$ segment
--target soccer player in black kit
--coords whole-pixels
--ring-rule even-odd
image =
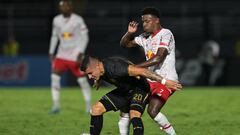
[[[123,112],[130,113],[131,124],[133,125],[133,135],[143,135],[144,131],[143,122],[142,124],[141,116],[144,111],[146,105],[148,100],[149,92],[149,85],[146,79],[147,78],[161,82],[162,77],[147,69],[134,66],[131,62],[123,58],[117,57],[111,57],[101,60],[89,56],[85,56],[82,62],[81,70],[87,74],[89,78],[94,80],[96,83],[102,80],[112,84],[116,86],[117,88],[111,91],[105,95],[96,103],[92,107],[91,116],[90,135],[99,135],[101,131],[103,123],[103,115],[104,113],[112,110],[115,111],[121,110]],[[166,85],[173,88],[180,88],[182,84],[169,80],[168,79]]]

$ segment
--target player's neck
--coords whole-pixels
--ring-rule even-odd
[[[72,13],[67,13],[69,14],[63,14],[63,17],[66,18],[70,18]]]
[[[157,28],[156,28],[151,35],[153,37],[158,33],[161,31],[162,27],[161,26]]]

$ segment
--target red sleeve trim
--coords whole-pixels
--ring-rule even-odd
[[[168,44],[163,42],[160,42],[160,45],[167,46],[168,46]]]

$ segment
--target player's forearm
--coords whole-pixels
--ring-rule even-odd
[[[120,45],[124,47],[131,47],[129,45],[131,41],[132,35],[133,34],[128,32],[126,33],[125,34],[120,41]]]
[[[159,81],[157,82],[162,82],[163,79],[165,79],[161,76],[147,69],[145,69],[142,75],[143,76],[152,80]]]
[[[144,68],[156,65],[161,63],[164,59],[165,58],[161,58],[163,57],[157,55],[157,56],[154,57],[142,63],[135,65],[138,67],[144,67]]]
[[[160,64],[161,63],[162,63],[168,54],[168,51],[164,48],[159,48],[156,55],[148,60],[144,62],[137,65],[135,66],[141,67],[145,67],[143,68],[148,67]]]

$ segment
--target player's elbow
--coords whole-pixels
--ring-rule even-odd
[[[121,38],[120,45],[122,47],[127,47],[126,44],[126,42],[122,39]]]

